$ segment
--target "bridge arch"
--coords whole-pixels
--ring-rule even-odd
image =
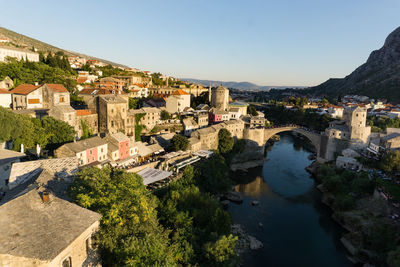
[[[268,141],[272,136],[282,132],[290,131],[298,133],[306,137],[312,144],[315,147],[318,159],[322,158],[320,154],[321,150],[321,135],[306,128],[295,125],[291,125],[289,126],[276,127],[270,128],[266,128],[264,131],[264,143]]]

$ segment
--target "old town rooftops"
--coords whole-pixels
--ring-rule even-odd
[[[179,89],[174,91],[170,94],[173,95],[190,95],[190,94],[186,92],[181,89]]]
[[[61,84],[45,84],[45,86],[46,86],[52,90],[54,92],[68,92],[68,90]]]
[[[6,254],[19,257],[38,259],[44,261],[48,261],[53,259],[58,255],[89,227],[101,219],[101,215],[51,195],[50,202],[44,203],[37,189],[34,189],[0,206],[0,229],[4,229],[0,233],[0,254]]]
[[[80,141],[68,143],[63,146],[66,146],[67,147],[72,151],[76,153],[78,153],[82,151],[107,144],[107,142],[101,138],[97,136],[89,138]]]
[[[12,90],[11,89],[11,93],[16,94],[26,95],[32,92],[42,86],[38,85],[26,84],[22,84],[20,85],[19,85]]]
[[[119,96],[115,95],[102,95],[98,97],[102,98],[101,99],[109,103],[126,103],[129,102],[125,99]]]

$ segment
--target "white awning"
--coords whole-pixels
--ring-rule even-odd
[[[168,178],[173,173],[151,168],[146,168],[146,169],[139,171],[137,174],[141,176],[143,180],[143,184],[146,185]]]

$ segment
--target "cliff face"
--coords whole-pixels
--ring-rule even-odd
[[[366,63],[365,63],[359,67],[349,75],[342,79],[331,79],[315,87],[311,87],[308,91],[315,95],[321,95],[325,94],[332,97],[341,96],[348,94],[353,94],[366,95],[373,98],[385,98],[389,101],[400,102],[400,26],[386,38],[386,40],[382,48],[371,53]]]

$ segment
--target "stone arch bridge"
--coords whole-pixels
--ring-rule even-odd
[[[321,154],[321,142],[322,138],[321,134],[318,133],[312,130],[296,125],[284,125],[286,126],[282,126],[270,128],[266,128],[264,131],[264,143],[268,141],[272,136],[282,132],[288,131],[292,131],[300,134],[306,137],[314,146],[316,150],[317,156],[317,158],[320,162],[324,157],[322,152]]]

